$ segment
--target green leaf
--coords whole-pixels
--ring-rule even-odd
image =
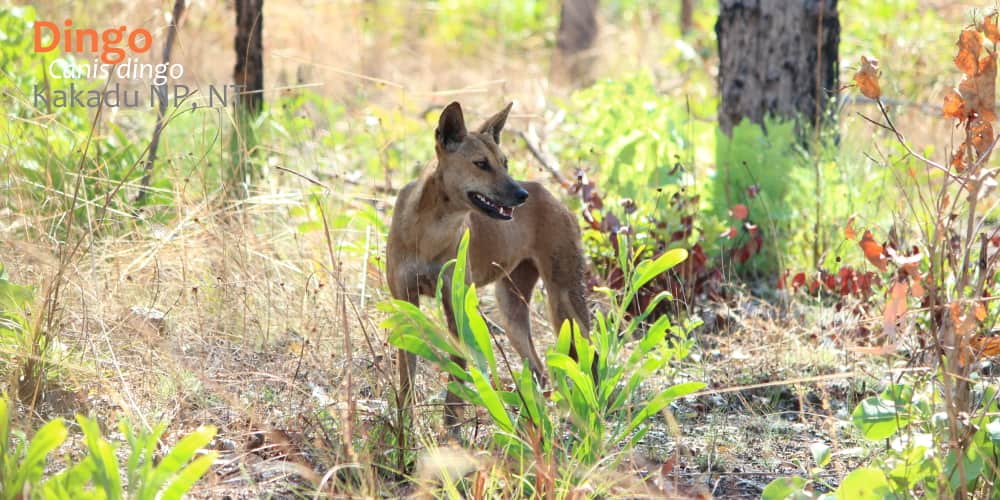
[[[466,385],[455,381],[449,381],[446,385],[448,392],[454,394],[464,401],[477,406],[483,406],[482,399],[477,392]],[[469,382],[471,382],[471,376],[469,376]]]
[[[830,446],[827,445],[821,442],[817,442],[810,445],[810,449],[815,465],[820,468],[824,468],[829,464],[832,455]]]
[[[584,399],[587,405],[592,411],[596,411],[600,408],[596,398],[595,388],[591,376],[586,374],[580,369],[580,365],[569,356],[555,352],[550,352],[547,357],[547,364],[551,370],[559,370],[569,378],[575,385],[576,393],[580,394]]]
[[[465,301],[467,286],[466,282],[467,260],[468,247],[470,235],[469,230],[466,228],[460,241],[456,259],[453,268],[451,280],[451,290],[445,291],[451,293],[451,301],[456,329],[462,341],[468,344],[472,344],[471,339],[465,338],[465,317],[463,305]],[[444,268],[442,268],[442,275],[448,271]]]
[[[789,498],[797,498],[803,496],[803,490],[808,483],[807,479],[800,477],[780,477],[770,482],[764,489],[761,496],[761,500],[785,500]]]
[[[680,248],[675,248],[665,252],[654,260],[645,260],[636,265],[635,274],[632,281],[632,290],[637,291],[644,285],[660,274],[672,268],[686,259],[688,255],[687,250]]]
[[[906,455],[898,461],[898,465],[890,471],[888,477],[892,483],[898,485],[903,489],[911,489],[917,486],[919,482],[934,477],[935,473],[934,461],[926,457],[927,448],[922,445],[911,445],[904,451]]]
[[[977,445],[970,443],[964,453],[961,454],[962,468],[964,472],[964,476],[967,482],[967,486],[971,486],[979,477],[983,472],[985,466],[984,462],[984,458]],[[957,460],[958,460],[960,450],[953,449],[946,455],[943,466],[945,476],[950,479],[950,484],[953,489],[957,490],[961,484],[962,476],[959,472]]]
[[[200,449],[209,443],[216,433],[216,427],[208,425],[200,427],[180,440],[160,461],[153,471],[153,475],[148,484],[148,491],[155,494],[176,474],[197,454]],[[194,480],[200,479],[200,474]]]
[[[11,492],[19,492],[26,484],[33,485],[40,479],[44,470],[47,456],[64,442],[68,434],[66,427],[62,419],[57,418],[48,422],[36,432],[28,445],[27,451],[19,467],[10,489]]]
[[[497,373],[496,361],[491,344],[488,326],[478,309],[479,302],[477,297],[475,285],[471,285],[466,292],[466,300],[464,301],[465,315],[467,319],[466,326],[474,343],[473,357],[479,365],[481,372],[493,374]]]
[[[838,500],[874,500],[893,499],[898,498],[891,489],[887,479],[881,470],[871,467],[855,469],[844,478],[836,492]]]
[[[168,500],[179,499],[192,488],[195,483],[207,472],[214,463],[218,453],[213,451],[206,454],[198,458],[193,461],[179,473],[175,477],[168,485],[159,498],[162,500]]]
[[[96,487],[108,495],[108,499],[121,499],[122,491],[118,462],[112,445],[102,438],[98,422],[78,414],[77,421],[84,435],[84,439],[89,455],[93,462],[94,468],[93,480]]]
[[[908,419],[894,402],[876,397],[870,397],[859,404],[853,413],[853,423],[862,433],[867,440],[881,440],[891,436],[908,423]]]
[[[321,231],[325,228],[321,221],[307,221],[297,225],[297,232],[301,234],[305,234],[313,232]]]
[[[488,379],[478,370],[471,367],[469,371],[476,389],[484,407],[489,413],[496,424],[501,429],[509,433],[515,433],[513,422],[504,407],[500,397],[490,384]]]
[[[663,391],[649,401],[649,402],[617,436],[613,441],[616,443],[620,442],[647,419],[653,415],[658,413],[675,399],[691,394],[707,386],[702,382],[688,382],[675,385]]]

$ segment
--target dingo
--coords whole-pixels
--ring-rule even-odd
[[[443,110],[435,133],[437,158],[418,179],[405,186],[398,195],[387,242],[387,270],[392,297],[418,305],[420,294],[434,296],[439,271],[448,260],[455,258],[459,241],[466,228],[470,231],[468,279],[478,287],[497,281],[495,292],[508,339],[539,380],[545,380],[544,366],[532,342],[529,303],[539,276],[544,282],[552,325],[557,331],[566,319],[574,319],[585,336],[590,330],[590,316],[585,299],[584,264],[580,231],[576,217],[539,183],[514,181],[508,173],[507,159],[500,147],[500,134],[512,105],[508,105],[472,133],[467,130],[460,104],[454,101]],[[416,357],[401,350],[398,354],[401,406],[411,404]],[[450,427],[457,423],[458,397],[449,393],[446,399],[445,424]],[[450,285],[446,280],[443,307],[450,331],[456,334],[449,293]]]

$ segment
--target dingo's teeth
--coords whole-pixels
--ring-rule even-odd
[[[468,194],[469,198],[478,208],[491,217],[506,220],[511,220],[514,207],[504,205],[480,193],[470,191]]]

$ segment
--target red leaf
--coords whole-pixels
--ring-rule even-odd
[[[777,288],[778,290],[782,290],[786,288],[786,280],[788,275],[790,271],[786,270],[785,272],[780,275],[779,275],[776,289]]]
[[[883,246],[877,243],[874,239],[870,230],[866,230],[859,244],[867,260],[877,267],[880,271],[885,272],[887,269],[887,259],[885,255]]]
[[[737,204],[730,209],[730,215],[734,218],[738,220],[745,220],[748,216],[748,208],[743,204]]]
[[[792,289],[796,289],[800,287],[805,284],[806,280],[806,276],[804,272],[800,272],[795,275],[792,280]]]

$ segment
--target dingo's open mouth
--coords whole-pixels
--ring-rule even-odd
[[[487,215],[494,218],[504,220],[508,220],[512,219],[513,211],[513,207],[503,205],[496,201],[478,192],[469,192],[468,195],[471,201]]]

